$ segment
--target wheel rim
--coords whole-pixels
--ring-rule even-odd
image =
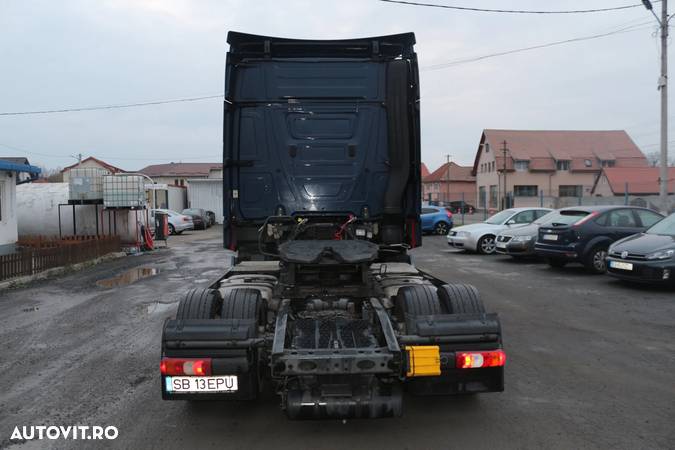
[[[607,254],[606,250],[602,249],[597,251],[596,251],[593,256],[593,265],[596,270],[604,272],[606,269],[606,263],[605,259],[607,255]]]
[[[173,225],[169,225],[169,234],[175,234],[175,227],[174,229]]]
[[[481,240],[481,250],[485,253],[493,253],[495,250],[495,239],[491,237],[486,237]]]
[[[437,223],[436,230],[437,234],[442,235],[448,234],[447,233],[447,227],[445,223],[439,223],[438,225]]]

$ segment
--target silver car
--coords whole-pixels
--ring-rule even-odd
[[[152,209],[151,211],[152,223],[154,227],[154,217],[156,211],[164,213],[168,215],[168,222],[169,234],[173,235],[180,234],[184,231],[194,229],[194,225],[192,217],[182,214],[172,210],[166,209]]]
[[[493,215],[484,222],[456,227],[447,236],[448,244],[453,247],[485,254],[491,254],[495,253],[496,247],[496,236],[502,231],[527,225],[551,211],[551,209],[545,208],[511,208]]]

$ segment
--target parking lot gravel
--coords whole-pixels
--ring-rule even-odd
[[[580,268],[552,269],[535,261],[515,261],[507,257],[475,255],[449,249],[443,237],[425,237],[425,247],[412,251],[417,267],[447,281],[475,284],[489,310],[500,313],[507,355],[506,389],[503,393],[464,397],[405,397],[403,418],[338,422],[289,422],[280,410],[277,397],[269,393],[256,403],[203,403],[163,402],[160,397],[158,362],[162,322],[174,313],[183,292],[196,285],[205,286],[225,270],[229,253],[223,250],[218,228],[171,238],[169,249],[107,262],[75,273],[0,292],[0,448],[82,448],[82,441],[12,441],[8,438],[16,425],[115,425],[120,433],[115,441],[87,442],[87,447],[137,448],[414,449],[485,448],[671,448],[675,438],[675,290],[627,286],[606,276],[588,275]],[[96,282],[138,267],[158,268],[159,273],[127,285],[110,288],[97,287]]]

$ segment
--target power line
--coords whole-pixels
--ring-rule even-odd
[[[526,47],[503,51],[470,58],[454,60],[420,68],[423,71],[439,70],[462,64],[475,62],[491,58],[539,49],[562,45],[572,43],[601,38],[624,33],[636,31],[648,28],[644,25],[652,24],[652,21],[648,21],[609,32],[573,38]]]
[[[644,7],[642,3],[619,6],[615,7],[578,10],[520,10],[498,9],[488,9],[482,8],[457,6],[438,4],[399,0],[378,0],[382,2],[393,3],[414,6],[429,7],[456,10],[478,12],[498,13],[521,14],[570,14],[595,13],[624,10],[640,7]]]
[[[217,98],[224,98],[223,94],[214,95],[164,100],[123,104],[97,106],[93,106],[47,110],[26,111],[16,112],[0,112],[0,116],[32,115],[76,112],[100,110],[105,110],[127,108],[147,106],[184,102],[192,102]]]

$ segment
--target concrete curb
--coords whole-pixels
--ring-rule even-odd
[[[63,266],[52,268],[36,274],[27,276],[19,277],[13,279],[0,282],[0,290],[7,289],[17,288],[35,281],[41,280],[71,272],[77,271],[104,262],[111,260],[119,259],[128,255],[123,252],[114,252],[95,259],[67,266]]]

